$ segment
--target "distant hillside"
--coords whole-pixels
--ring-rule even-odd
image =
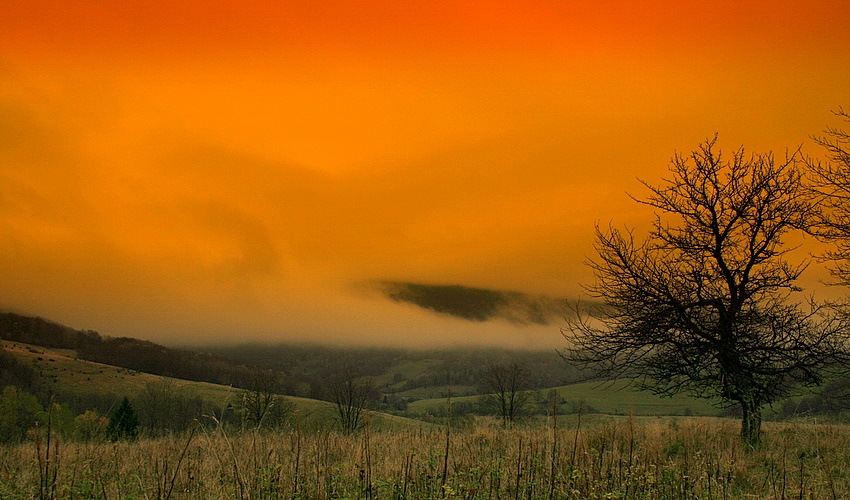
[[[497,362],[517,363],[529,368],[529,388],[538,389],[559,386],[584,379],[585,374],[566,363],[555,350],[539,351],[515,351],[495,348],[413,350],[385,348],[341,348],[330,346],[279,344],[244,344],[232,346],[206,347],[210,352],[246,364],[252,364],[281,371],[311,388],[310,397],[323,398],[319,392],[323,381],[343,367],[354,369],[371,380],[382,394],[409,401],[442,396],[450,386],[455,395],[479,394],[482,389],[483,371],[490,365]]]
[[[329,401],[327,382],[344,367],[370,379],[381,393],[388,395],[385,410],[401,410],[405,406],[399,402],[439,396],[451,385],[456,394],[477,394],[480,390],[481,372],[489,364],[496,361],[514,361],[528,366],[531,372],[531,388],[542,388],[561,385],[581,379],[581,374],[567,366],[555,351],[534,352],[481,349],[416,351],[381,348],[339,348],[331,346],[280,344],[248,344],[235,346],[205,347],[206,353],[171,348],[147,341],[125,337],[111,338],[90,330],[76,330],[45,319],[0,312],[0,339],[54,348],[75,350],[77,358],[145,373],[238,387],[250,387],[252,370],[260,368],[274,371],[279,380],[279,393]]]
[[[182,379],[245,387],[250,375],[249,367],[220,356],[199,353],[188,350],[169,348],[152,342],[126,337],[111,338],[90,330],[76,330],[42,318],[24,316],[11,313],[0,313],[0,339],[53,348],[75,350],[79,358],[151,374],[170,376]]]
[[[30,369],[50,385],[51,392],[61,396],[62,402],[67,404],[76,415],[88,409],[95,409],[105,416],[121,397],[127,396],[133,401],[143,417],[152,392],[168,391],[172,398],[180,398],[189,403],[197,401],[196,406],[203,409],[200,413],[220,416],[222,411],[230,405],[238,405],[243,391],[230,386],[165,377],[77,358],[72,350],[32,345],[7,340],[0,342],[0,351],[5,356],[11,356]],[[305,430],[327,428],[335,426],[336,410],[333,404],[329,402],[290,396],[286,399],[294,405],[291,424]],[[374,412],[370,416],[370,423],[375,429],[398,428],[419,428],[423,423],[403,418]]]
[[[129,338],[110,338],[89,330],[75,330],[48,320],[0,312],[0,339],[56,349],[74,350],[74,358],[122,368],[138,376],[143,373],[239,388],[250,388],[258,370],[272,370],[276,383],[276,393],[326,401],[331,399],[328,382],[343,369],[350,370],[369,380],[375,389],[377,398],[372,404],[372,409],[403,415],[420,415],[421,399],[443,399],[449,388],[458,403],[487,391],[482,385],[484,370],[493,363],[518,363],[529,370],[529,388],[541,393],[555,387],[566,396],[570,393],[563,386],[586,380],[587,374],[565,363],[555,351],[532,352],[489,349],[439,350],[420,351],[380,348],[340,348],[329,346],[281,344],[249,344],[233,346],[205,347],[206,353],[166,347],[152,342]],[[824,387],[776,404],[777,409],[782,415],[804,414],[838,414],[850,407],[850,377],[832,381]],[[37,391],[35,375],[6,356],[0,356],[0,376],[9,383]],[[695,413],[704,414],[708,412],[689,402],[687,406]],[[659,404],[658,408],[679,404],[671,399]],[[608,407],[603,401],[591,404],[601,410]],[[102,405],[102,401],[82,402],[78,404]],[[618,397],[612,393],[602,398]]]

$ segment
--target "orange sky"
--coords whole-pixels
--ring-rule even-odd
[[[808,137],[835,123],[829,111],[850,104],[850,5],[845,1],[595,2],[357,2],[132,2],[102,1],[54,2],[4,0],[0,12],[0,308],[41,315],[73,326],[164,341],[306,340],[403,345],[458,343],[534,347],[559,345],[558,326],[522,327],[496,321],[472,324],[389,302],[360,286],[372,280],[394,280],[503,289],[572,298],[589,276],[581,261],[591,254],[594,221],[641,224],[649,219],[624,193],[642,194],[636,177],[657,182],[674,151],[689,151],[717,131],[722,147],[782,153],[787,146],[818,154]]]

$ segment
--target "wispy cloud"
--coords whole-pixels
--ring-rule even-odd
[[[574,298],[591,275],[582,262],[591,253],[594,221],[642,224],[652,217],[623,193],[641,189],[635,178],[659,179],[675,149],[684,152],[717,131],[730,148],[782,151],[822,129],[850,87],[847,5],[839,1],[725,2],[687,6],[668,0],[633,5],[620,2],[384,2],[380,1],[168,3],[8,1],[0,9],[0,306],[115,335],[131,334],[158,340],[304,340],[417,345],[454,342],[549,346],[558,339],[560,297]],[[384,283],[369,296],[350,284],[370,281]]]
[[[454,285],[436,285],[402,282],[383,281],[375,284],[387,298],[398,302],[409,303],[421,308],[471,321],[480,322],[492,320],[502,320],[521,325],[549,325],[555,322],[563,321],[567,308],[567,299],[557,299],[541,296],[535,296],[519,292],[486,289]]]

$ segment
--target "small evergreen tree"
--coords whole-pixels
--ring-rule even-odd
[[[109,423],[106,430],[110,440],[114,442],[120,439],[135,439],[138,435],[138,418],[127,397],[124,397],[118,409],[111,415]]]

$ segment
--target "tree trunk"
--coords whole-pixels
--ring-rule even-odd
[[[746,398],[740,401],[742,409],[742,422],[741,437],[743,442],[750,445],[755,446],[759,445],[761,436],[760,431],[762,418],[760,405],[756,404],[752,398]]]

